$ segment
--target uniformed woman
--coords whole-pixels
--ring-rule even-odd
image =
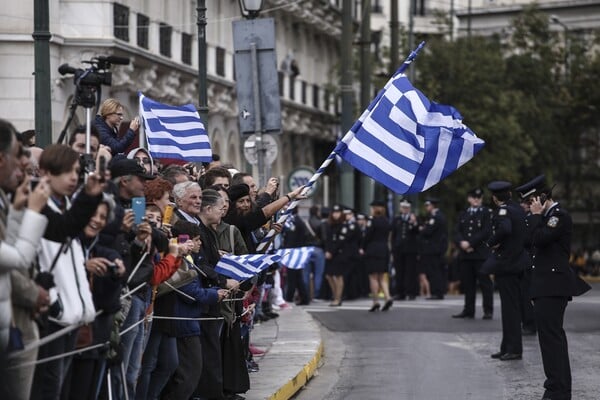
[[[392,306],[393,302],[390,296],[388,282],[385,275],[388,271],[390,255],[388,243],[391,227],[386,215],[385,203],[382,201],[373,201],[370,205],[370,217],[367,223],[367,227],[362,247],[359,252],[364,256],[364,260],[369,276],[369,281],[373,303],[370,312],[378,311],[381,308],[378,299],[379,291],[383,292],[385,301],[382,311],[386,311]]]
[[[344,287],[343,271],[346,260],[343,253],[344,242],[346,237],[347,229],[341,205],[334,205],[331,210],[327,223],[327,234],[325,246],[325,256],[326,260],[325,277],[331,289],[333,300],[329,306],[340,306],[342,303],[342,295]]]

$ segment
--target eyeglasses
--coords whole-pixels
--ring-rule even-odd
[[[136,157],[136,159],[139,163],[144,164],[150,164],[151,162],[150,158],[146,157],[140,158]]]

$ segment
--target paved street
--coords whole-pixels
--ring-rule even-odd
[[[457,320],[449,317],[462,309],[462,296],[450,296],[444,301],[428,301],[424,300],[397,302],[388,313],[367,313],[371,301],[366,299],[347,302],[340,308],[328,307],[328,303],[315,303],[305,308],[322,326],[325,351],[321,367],[316,375],[295,398],[300,400],[317,399],[446,399],[451,400],[474,399],[539,399],[543,393],[543,373],[537,337],[523,337],[524,351],[522,361],[503,362],[491,359],[488,355],[499,350],[501,324],[498,297],[496,296],[494,321],[481,321],[481,306],[477,310],[478,314],[475,320]],[[600,374],[600,362],[598,334],[600,328],[600,286],[596,285],[596,289],[584,296],[576,299],[568,306],[565,326],[569,340],[573,378],[573,399],[590,400],[599,398],[600,386],[597,378]]]

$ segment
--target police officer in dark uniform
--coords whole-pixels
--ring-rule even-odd
[[[445,254],[448,246],[448,236],[446,219],[438,208],[439,199],[435,198],[428,198],[425,202],[425,207],[428,213],[426,222],[420,227],[419,238],[419,252],[421,268],[426,274],[430,284],[431,296],[427,300],[440,300],[444,299],[445,290],[444,281]]]
[[[572,230],[572,221],[569,213],[552,199],[552,190],[546,186],[544,176],[540,175],[520,188],[531,198],[530,210],[531,214],[527,219],[533,250],[531,297],[534,303],[534,312],[546,380],[544,384],[545,392],[542,400],[571,400],[571,375],[567,339],[563,327],[564,314],[568,303],[573,297],[589,291],[590,287],[571,270],[569,264]]]
[[[355,299],[359,297],[360,293],[360,280],[362,276],[359,272],[360,265],[359,262],[359,249],[361,245],[362,233],[357,224],[354,210],[349,207],[344,207],[343,213],[345,220],[342,230],[342,234],[340,237],[343,241],[343,245],[341,250],[343,259],[345,259],[344,280],[344,298],[349,299]]]
[[[522,300],[521,305],[522,335],[525,336],[531,336],[535,335],[537,331],[534,314],[533,307],[531,300],[531,287],[532,265],[527,265],[524,270],[521,280],[521,288]],[[514,190],[518,193],[521,199],[520,204],[526,215],[526,220],[531,215],[530,208],[531,194],[533,193],[532,189],[528,189],[528,183]],[[527,235],[525,242],[525,248],[528,253],[532,255],[531,235]]]
[[[419,224],[416,215],[411,212],[411,203],[405,200],[400,202],[400,214],[393,219],[391,238],[395,273],[396,293],[395,299],[400,300],[405,300],[407,295],[409,300],[415,300],[419,292],[417,272],[417,240]]]
[[[493,285],[489,275],[480,273],[481,267],[489,255],[489,248],[486,243],[492,232],[491,224],[492,212],[488,207],[482,207],[483,189],[477,188],[468,192],[467,199],[470,206],[460,214],[455,228],[454,241],[459,251],[459,263],[461,274],[461,284],[465,297],[464,307],[461,313],[451,316],[455,318],[474,318],[475,312],[476,284],[478,280],[481,289],[483,302],[483,319],[492,319],[493,311]]]
[[[520,304],[521,300],[520,283],[520,277],[524,268],[530,261],[529,257],[524,248],[524,243],[527,233],[525,223],[525,214],[519,205],[511,199],[511,183],[503,181],[494,181],[487,186],[491,192],[494,203],[498,207],[492,218],[492,235],[487,242],[492,251],[482,267],[482,273],[495,273],[495,281],[500,295],[502,319],[502,340],[499,352],[492,354],[490,357],[504,361],[522,359],[522,342]]]

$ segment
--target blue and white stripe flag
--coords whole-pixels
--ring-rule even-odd
[[[424,191],[436,184],[471,159],[484,145],[484,141],[478,138],[462,121],[462,117],[458,111],[451,106],[436,104],[428,99],[410,83],[405,74],[397,72],[387,83],[337,146],[334,151],[354,167],[399,194],[416,193]]]
[[[215,267],[215,272],[239,281],[250,279],[274,263],[279,262],[282,258],[275,254],[250,254],[238,256],[226,254],[222,256]]]
[[[212,155],[209,138],[204,126],[194,105],[172,106],[157,102],[145,96],[139,91],[140,111],[144,121],[144,128],[148,143],[148,150],[153,158],[171,158],[184,160],[188,162],[212,162]]]
[[[305,246],[307,247],[291,248],[284,248],[277,250],[276,254],[282,257],[280,263],[285,266],[289,269],[304,269],[310,258],[314,250],[314,246]]]

